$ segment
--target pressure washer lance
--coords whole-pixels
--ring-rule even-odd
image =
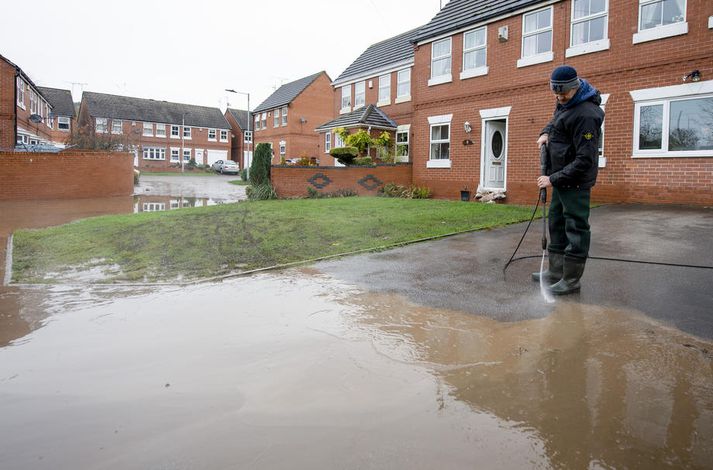
[[[542,203],[543,221],[542,248],[544,253],[547,249],[548,240],[547,242],[547,209],[546,211],[547,203],[547,188],[540,188],[540,202]],[[540,154],[541,176],[547,176],[548,164],[548,153],[547,146],[544,144],[540,146]]]

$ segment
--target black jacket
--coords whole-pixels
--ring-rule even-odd
[[[547,173],[553,186],[559,189],[588,189],[595,185],[598,169],[598,145],[605,112],[600,108],[601,98],[598,91],[594,96],[569,108],[558,104],[552,119],[541,132],[549,134],[548,143],[549,164]]]

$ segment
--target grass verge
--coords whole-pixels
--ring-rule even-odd
[[[179,277],[191,279],[242,271],[365,249],[369,249],[467,230],[490,228],[527,220],[532,208],[503,205],[490,205],[438,200],[414,200],[358,197],[350,198],[258,201],[169,212],[97,217],[53,228],[17,231],[14,236],[13,282],[50,282],[73,269],[101,265],[118,267],[120,271],[107,276],[103,281],[168,281]]]
[[[244,181],[240,179],[238,180],[232,180],[227,182],[234,185],[242,186],[246,186],[250,185],[250,182],[248,181]]]

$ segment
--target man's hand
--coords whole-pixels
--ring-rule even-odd
[[[542,146],[543,145],[547,145],[548,143],[548,134],[545,133],[540,136],[537,141],[538,148]]]
[[[540,176],[537,181],[537,184],[540,189],[549,188],[547,187],[552,187],[552,185],[548,176]]]

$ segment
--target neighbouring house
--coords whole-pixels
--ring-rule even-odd
[[[250,121],[250,115],[248,111],[228,108],[224,115],[232,130],[231,142],[231,153],[232,159],[236,161],[241,169],[245,168],[249,168],[252,160],[252,141],[253,131],[249,125]]]
[[[273,150],[273,164],[289,159],[306,157],[319,160],[323,154],[321,138],[314,130],[316,126],[333,118],[331,78],[323,71],[283,85],[253,110],[254,128],[253,136],[255,145],[262,143],[269,143]]]
[[[325,164],[340,165],[329,154],[330,148],[343,146],[339,136],[333,131],[340,127],[350,130],[366,129],[374,136],[384,131],[391,133],[395,144],[393,149],[399,162],[409,162],[410,128],[413,110],[411,78],[414,61],[414,46],[412,42],[419,30],[415,29],[369,46],[332,84],[334,100],[333,111],[337,118],[316,128],[322,137]]]
[[[104,139],[115,139],[118,145],[128,149],[134,153],[134,166],[142,170],[155,171],[176,171],[193,161],[198,165],[210,165],[219,160],[230,159],[231,141],[231,128],[220,109],[209,107],[84,91],[80,107],[78,123],[80,128]]]
[[[58,149],[53,143],[52,129],[53,125],[52,105],[30,78],[21,68],[0,54],[0,151],[10,151],[16,149],[24,151]]]
[[[52,107],[50,123],[51,123],[51,137],[52,141],[63,146],[71,134],[76,125],[76,116],[75,107],[70,90],[45,87],[40,86],[38,89],[48,101]]]
[[[436,197],[458,199],[461,190],[505,191],[508,202],[534,203],[538,191],[534,183],[539,172],[537,140],[540,131],[550,118],[556,102],[548,87],[549,72],[556,66],[567,62],[601,91],[606,115],[600,147],[598,182],[592,193],[594,201],[713,204],[713,6],[709,0],[511,1],[451,0],[429,23],[419,29],[413,41],[416,46],[412,76],[413,104],[410,148],[414,183],[432,188]]]

